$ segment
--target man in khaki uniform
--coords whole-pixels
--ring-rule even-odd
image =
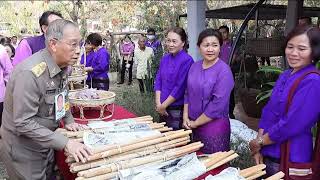
[[[69,108],[69,103],[65,100],[64,107],[64,111],[56,111],[57,96],[64,95],[63,99],[67,100],[67,66],[75,63],[79,56],[80,50],[79,43],[81,38],[78,27],[70,21],[59,19],[51,23],[48,28],[46,38],[46,48],[31,56],[25,61],[18,65],[14,70],[7,85],[7,89],[4,103],[3,122],[1,129],[3,144],[1,148],[1,160],[5,163],[10,179],[24,179],[28,180],[39,179],[50,179],[52,174],[53,160],[53,151],[63,149],[73,155],[78,162],[80,158],[83,163],[91,152],[85,145],[68,139],[59,133],[55,131],[58,127],[60,121],[63,119],[67,129],[76,131],[85,128],[74,121]],[[56,115],[60,112],[60,118]]]

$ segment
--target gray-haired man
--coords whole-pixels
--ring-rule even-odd
[[[10,179],[48,179],[52,176],[53,158],[53,150],[60,150],[64,149],[73,155],[77,161],[85,161],[88,156],[91,152],[85,145],[68,139],[59,133],[55,131],[58,126],[60,121],[63,120],[67,129],[76,131],[85,127],[73,122],[74,120],[69,109],[69,104],[67,96],[67,66],[75,63],[79,56],[80,50],[79,43],[81,38],[78,27],[70,21],[59,19],[51,23],[48,28],[46,36],[46,48],[31,56],[15,68],[7,85],[7,88],[4,105],[3,120],[1,131],[3,142],[1,153],[1,158],[5,163]],[[62,111],[57,108],[58,103],[63,103],[63,110]],[[57,100],[63,95],[63,102]]]

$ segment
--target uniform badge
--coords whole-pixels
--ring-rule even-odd
[[[45,71],[46,67],[46,63],[44,62],[42,62],[34,66],[31,70],[36,77],[38,77]]]
[[[55,85],[54,81],[51,81],[50,85],[52,86],[50,87],[54,87]]]

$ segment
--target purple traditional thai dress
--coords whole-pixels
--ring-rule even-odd
[[[204,153],[212,153],[220,151],[226,151],[230,149],[229,142],[230,144],[230,122],[228,117],[229,109],[229,99],[231,91],[234,86],[234,81],[232,73],[229,66],[226,63],[219,59],[214,65],[206,69],[202,68],[203,60],[197,62],[192,65],[189,71],[187,81],[187,89],[185,95],[185,104],[188,104],[188,117],[193,121],[200,117],[203,113],[212,120],[209,122],[193,130],[193,135],[194,141],[201,141],[205,146],[200,150]]]
[[[87,84],[88,84],[90,88],[91,85],[91,78],[92,80],[92,87],[95,88],[103,90],[108,90],[109,88],[109,80],[108,76],[109,66],[110,56],[106,49],[103,47],[98,50],[99,51],[93,52],[93,51],[89,53],[88,54],[86,58],[86,67],[92,67],[93,71],[89,73],[88,74]],[[83,65],[84,61],[83,58],[82,56],[81,62]]]
[[[175,102],[172,103],[167,109],[169,116],[165,117],[161,117],[162,120],[166,122],[168,126],[174,129],[180,129],[182,124],[182,109],[184,102],[184,93],[186,88],[187,82],[187,76],[189,69],[194,62],[192,58],[185,50],[181,50],[174,56],[170,53],[163,56],[160,65],[159,69],[156,76],[154,88],[155,91],[160,91],[161,93],[160,100],[162,104],[170,95],[175,98]]]
[[[219,58],[227,64],[229,63],[228,60],[229,62],[230,52],[231,54],[232,45],[231,41],[226,41],[225,43],[224,41],[220,49],[220,53]]]
[[[22,40],[16,49],[14,58],[12,62],[13,66],[15,66],[21,62],[28,57],[37,52],[40,50],[45,48],[45,39],[44,35],[42,35],[40,36],[30,37]]]
[[[305,73],[316,69],[314,65],[309,65],[291,75],[292,69],[288,70],[281,74],[274,87],[269,101],[263,110],[259,125],[259,128],[264,129],[264,133],[269,133],[270,138],[275,144],[263,146],[262,151],[263,156],[280,159],[280,145],[287,140],[290,140],[290,161],[295,162],[310,162],[312,157],[313,143],[311,129],[319,119],[320,115],[320,108],[319,104],[320,100],[320,76],[316,74],[309,74],[301,81],[295,92],[291,105],[287,114],[285,112],[289,91],[295,80],[302,76]]]

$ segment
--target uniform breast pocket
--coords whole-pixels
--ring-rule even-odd
[[[55,95],[46,95],[44,99],[45,103],[44,108],[46,109],[43,109],[43,113],[47,116],[52,116],[54,113],[54,107]]]

